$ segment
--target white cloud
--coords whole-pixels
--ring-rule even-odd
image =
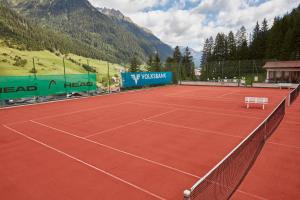
[[[144,9],[153,7],[161,5],[165,5],[169,0],[89,0],[92,4],[97,6],[100,7],[114,8],[119,10],[126,14],[134,13],[136,12],[143,11]]]
[[[261,22],[265,17],[271,25],[274,16],[281,16],[289,12],[294,8],[298,6],[300,2],[299,0],[212,0],[178,0],[174,1],[170,0],[90,0],[93,4],[98,6],[118,9],[122,12],[130,17],[133,21],[139,25],[149,29],[163,41],[173,46],[179,45],[182,46],[189,46],[197,50],[201,50],[204,39],[210,36],[214,36],[219,32],[227,33],[231,30],[235,32],[243,25],[251,32],[257,20]],[[185,9],[191,3],[198,3],[194,7]],[[145,11],[146,8],[150,11]]]

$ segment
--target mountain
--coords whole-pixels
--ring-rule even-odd
[[[29,21],[20,16],[15,12],[7,7],[7,4],[3,3],[3,0],[0,0],[0,39],[6,42],[8,46],[14,47],[25,50],[48,50],[54,52],[59,51],[64,54],[69,53],[73,53],[79,55],[96,58],[100,55],[100,51],[66,35],[61,33],[56,32],[45,27],[42,27],[35,23]]]
[[[97,8],[99,11],[109,17],[116,23],[120,26],[132,33],[137,38],[139,38],[139,43],[142,47],[146,47],[147,44],[152,44],[154,48],[147,49],[146,52],[147,55],[153,54],[154,52],[158,51],[162,59],[164,60],[169,56],[171,55],[173,51],[171,47],[170,46],[165,44],[158,39],[151,31],[145,28],[139,26],[133,22],[130,18],[123,15],[119,10],[104,8]]]
[[[6,0],[10,7],[26,18],[30,19],[37,23],[68,35],[72,38],[78,40],[83,43],[102,52],[100,55],[102,59],[118,62],[128,62],[133,55],[137,56],[140,60],[145,60],[149,54],[157,50],[162,55],[169,55],[170,51],[169,47],[158,40],[154,40],[155,36],[150,34],[146,35],[141,31],[138,31],[138,27],[129,26],[132,22],[128,22],[128,30],[125,25],[121,25],[120,20],[116,20],[100,12],[95,8],[86,0]],[[135,30],[135,32],[131,32],[130,30]]]
[[[188,49],[190,50],[192,57],[193,55],[193,59],[195,66],[195,68],[200,68],[202,53],[199,51],[197,51],[191,48]],[[184,54],[186,47],[180,46],[179,48],[181,53]]]

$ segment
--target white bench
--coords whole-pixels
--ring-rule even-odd
[[[263,106],[263,110],[265,107],[265,105],[269,103],[269,99],[265,97],[245,97],[245,102],[247,105],[247,110],[250,106],[250,104],[262,104]]]

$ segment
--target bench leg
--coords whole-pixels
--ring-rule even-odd
[[[265,105],[263,103],[263,111],[265,109]]]
[[[249,103],[247,103],[247,109],[249,109]]]

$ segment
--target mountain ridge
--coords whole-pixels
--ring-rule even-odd
[[[126,16],[118,10],[105,8],[97,8],[100,12],[111,18],[114,21],[125,29],[131,32],[135,35],[135,37],[141,38],[141,43],[142,45],[146,45],[147,40],[151,42],[154,46],[156,48],[151,50],[153,51],[148,51],[147,54],[149,55],[153,54],[158,51],[163,60],[164,60],[173,53],[173,52],[172,48],[168,45],[165,44],[159,39],[149,30],[134,23],[130,18]],[[159,49],[163,49],[163,51],[159,51]]]
[[[163,43],[153,35],[139,34],[142,33],[137,26],[133,26],[132,23],[127,22],[123,24],[115,20],[100,12],[86,0],[13,0],[6,0],[12,9],[13,9],[23,16],[41,24],[68,35],[73,38],[78,40],[92,47],[105,52],[106,59],[119,62],[129,62],[131,57],[136,56],[140,59],[145,61],[148,56],[157,50],[158,50],[164,59],[171,54],[172,50],[169,46]]]

